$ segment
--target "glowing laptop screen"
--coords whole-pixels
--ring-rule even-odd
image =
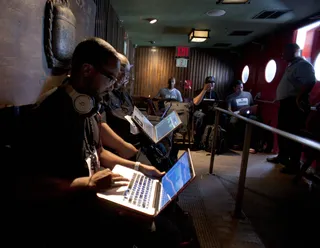
[[[189,158],[189,155],[186,151],[179,159],[176,163],[165,175],[162,179],[162,186],[163,190],[162,199],[160,199],[160,209],[177,194],[192,177],[192,169]]]

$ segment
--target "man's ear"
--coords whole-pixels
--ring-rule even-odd
[[[81,69],[84,77],[87,77],[91,75],[94,69],[92,65],[86,63],[84,64],[83,64]]]

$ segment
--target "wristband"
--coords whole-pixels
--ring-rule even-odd
[[[139,168],[141,163],[137,161],[136,163],[135,161],[134,170],[139,171]]]

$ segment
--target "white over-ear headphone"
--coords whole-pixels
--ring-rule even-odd
[[[75,111],[82,115],[88,114],[92,111],[95,106],[95,102],[94,98],[89,96],[89,95],[79,93],[70,85],[67,85],[65,86],[66,90],[67,94],[68,93],[72,100]]]

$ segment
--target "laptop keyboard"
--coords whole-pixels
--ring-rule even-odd
[[[146,208],[148,207],[150,203],[151,193],[152,179],[149,178],[143,175],[136,173],[134,173],[127,190],[125,191],[124,196],[124,200],[129,202],[130,203],[139,207]]]

